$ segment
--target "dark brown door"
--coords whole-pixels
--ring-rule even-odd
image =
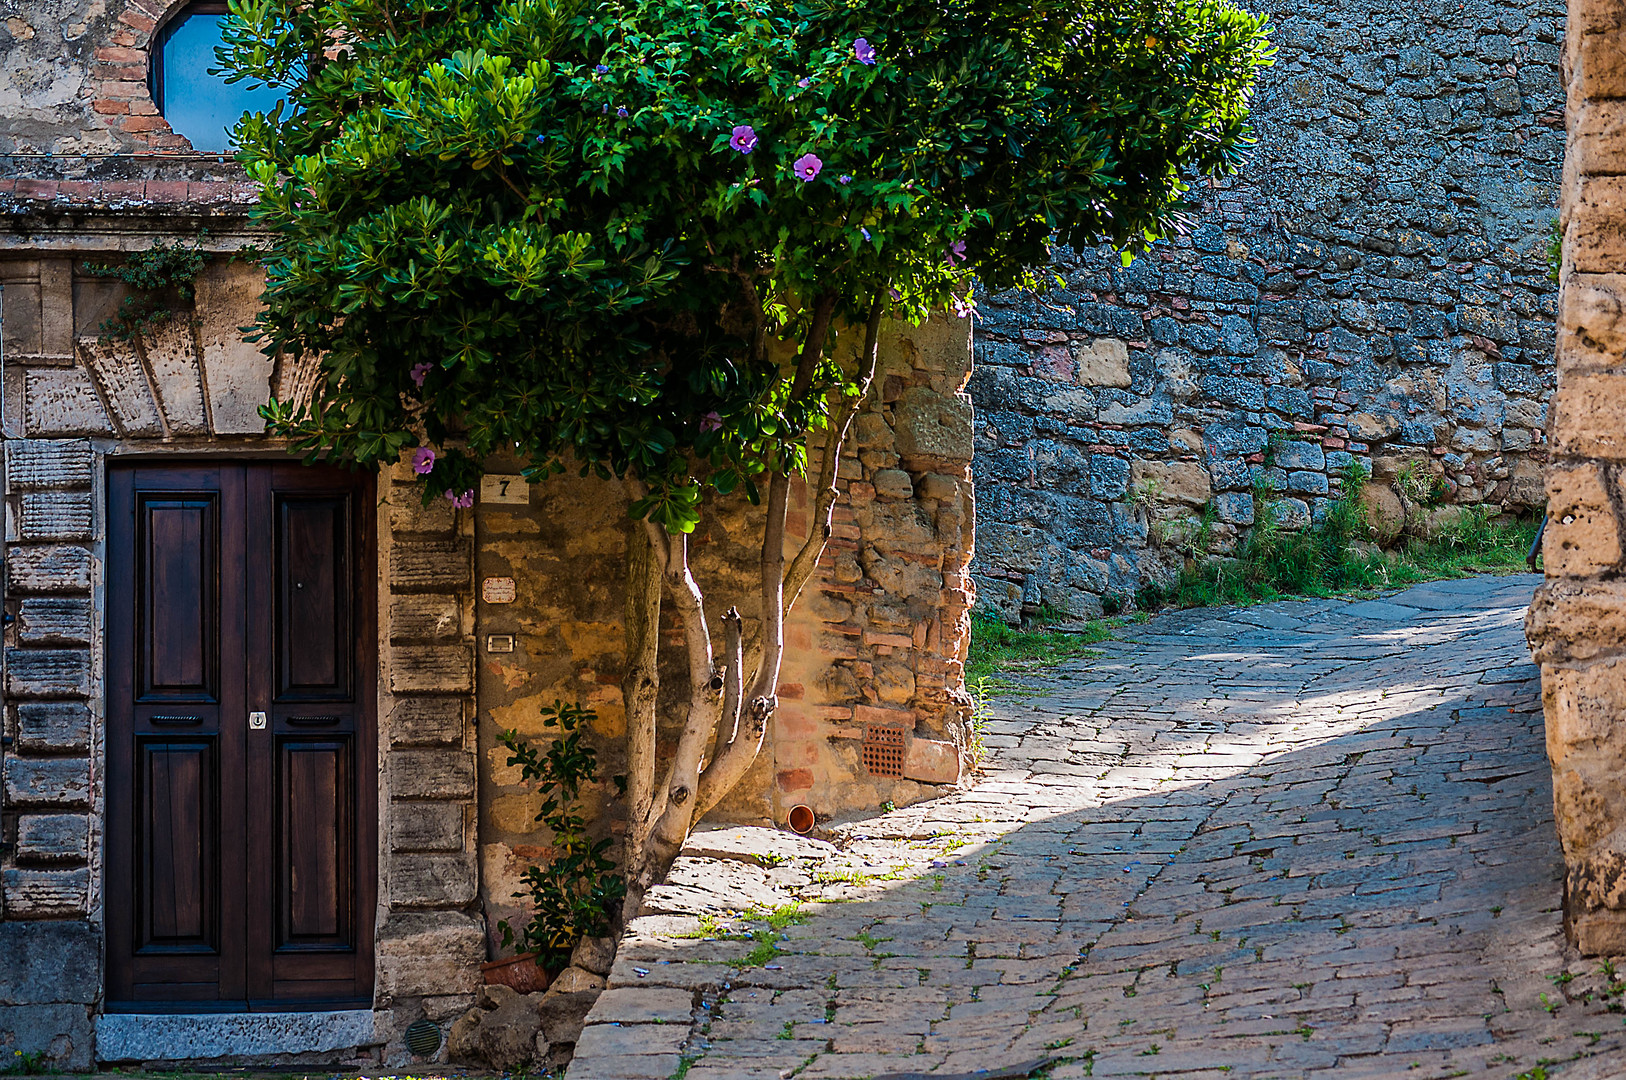
[[[366,475],[332,468],[240,463],[186,467],[116,466],[109,474],[108,601],[107,895],[109,1008],[253,1009],[371,1004],[376,835],[375,658],[371,485]]]

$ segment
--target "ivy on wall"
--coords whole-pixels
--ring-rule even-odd
[[[196,279],[210,258],[201,246],[206,234],[200,234],[196,241],[185,243],[166,244],[161,241],[116,263],[85,263],[82,269],[93,276],[113,278],[130,286],[131,291],[121,301],[115,314],[98,326],[102,340],[129,341],[139,334],[146,334],[169,322],[180,311],[190,308],[194,299]]]

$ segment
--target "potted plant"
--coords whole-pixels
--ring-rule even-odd
[[[481,964],[481,969],[486,985],[506,985],[520,993],[540,992],[546,990],[553,976],[541,965],[539,952],[534,950]],[[505,934],[505,948],[509,945],[511,938]]]

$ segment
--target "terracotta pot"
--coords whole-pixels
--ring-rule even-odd
[[[516,956],[481,964],[485,983],[489,985],[505,985],[521,993],[530,993],[544,991],[551,980],[548,972],[535,962],[537,952],[529,952]]]

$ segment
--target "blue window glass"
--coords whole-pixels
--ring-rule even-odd
[[[214,50],[222,44],[221,27],[227,17],[224,3],[193,3],[163,27],[153,61],[153,95],[158,108],[175,132],[186,137],[197,151],[225,153],[233,151],[229,131],[245,112],[269,112],[283,95],[279,89],[262,86],[252,90],[247,80],[228,85],[223,77],[209,72],[218,66]]]

